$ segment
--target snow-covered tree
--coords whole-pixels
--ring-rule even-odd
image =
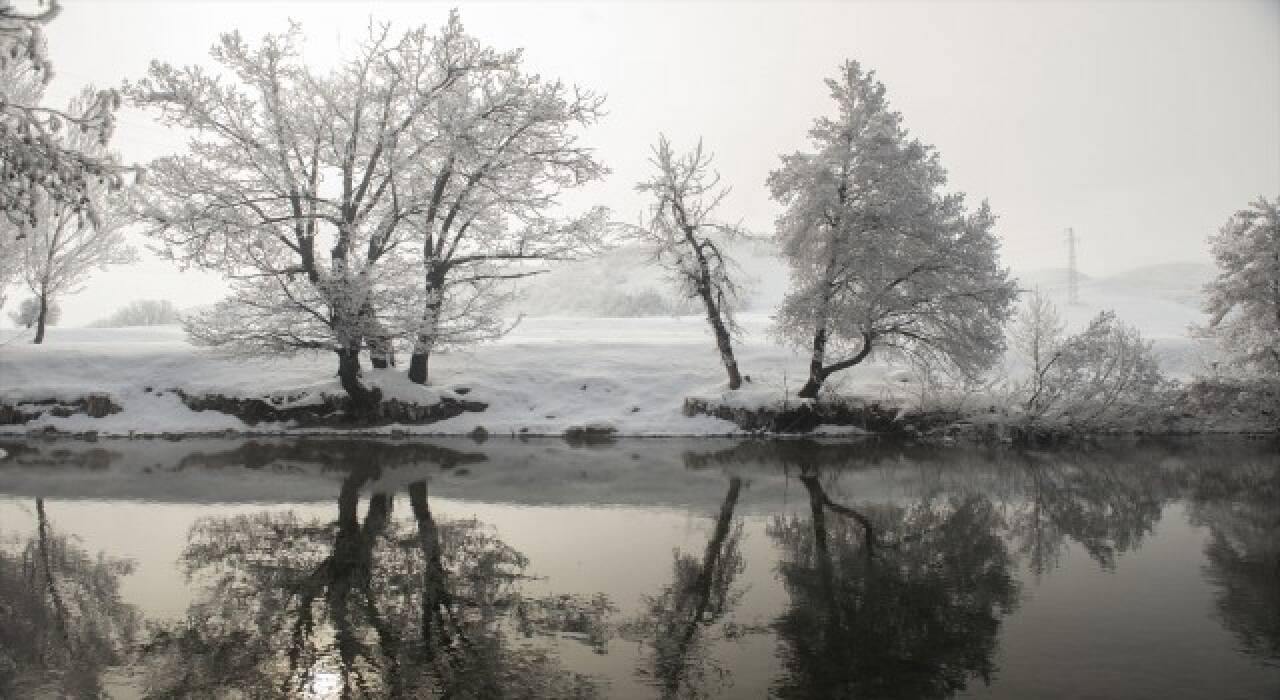
[[[1211,251],[1218,266],[1218,276],[1206,286],[1205,310],[1211,317],[1207,327],[1198,330],[1202,334],[1219,338],[1228,356],[1240,367],[1272,376],[1280,376],[1280,196],[1271,202],[1261,196],[1247,208],[1235,213],[1210,240]]]
[[[1118,320],[1113,311],[1100,312],[1082,332],[1063,338],[1052,303],[1034,299],[1014,330],[1015,345],[1025,353],[1035,352],[1034,372],[1024,391],[1023,412],[1029,423],[1091,429],[1136,427],[1160,408],[1162,391],[1167,385],[1149,341],[1145,341],[1135,328]]]
[[[413,382],[427,382],[430,354],[450,338],[447,301],[464,285],[484,285],[539,273],[538,262],[574,257],[593,248],[605,230],[606,211],[597,208],[580,217],[556,218],[561,192],[601,177],[607,170],[595,160],[592,150],[579,144],[576,130],[594,123],[600,117],[603,97],[524,72],[520,51],[494,54],[469,37],[458,35],[459,52],[481,52],[494,58],[489,67],[460,75],[441,92],[431,119],[415,125],[409,133],[420,153],[405,191],[426,198],[425,214],[414,219],[422,258],[420,307],[409,329],[414,342],[408,375]]]
[[[9,313],[9,317],[16,326],[29,329],[35,326],[43,315],[43,324],[48,325],[57,325],[61,319],[62,308],[56,301],[48,300],[42,304],[38,297],[31,297],[23,300],[15,310]]]
[[[827,81],[839,111],[835,118],[819,118],[810,132],[813,151],[785,156],[768,181],[773,197],[787,208],[778,221],[777,239],[791,267],[792,285],[777,316],[780,336],[810,351],[809,378],[798,395],[813,398],[829,375],[860,363],[878,349],[971,372],[988,367],[1003,353],[1003,324],[1011,314],[1017,288],[999,262],[998,243],[992,231],[995,219],[985,201],[975,212],[966,213],[963,194],[943,193],[946,177],[934,149],[908,136],[899,113],[890,110],[883,84],[853,61],[848,61],[837,79]]]
[[[703,151],[701,140],[691,152],[677,156],[666,136],[661,135],[650,160],[656,171],[651,178],[638,184],[635,189],[652,197],[647,225],[636,230],[637,237],[649,250],[654,260],[667,271],[683,297],[700,302],[715,338],[719,355],[727,373],[729,390],[740,389],[742,379],[733,351],[731,334],[735,329],[732,311],[740,292],[731,275],[732,261],[722,250],[723,238],[739,235],[737,229],[714,220],[713,211],[729,191],[719,187],[719,175],[711,170],[711,156]]]
[[[450,88],[469,73],[504,66],[507,59],[467,38],[455,13],[437,35],[420,28],[394,37],[388,27],[373,27],[354,53],[328,75],[318,75],[300,59],[298,26],[251,46],[237,33],[224,34],[211,53],[226,74],[153,62],[147,77],[128,90],[133,98],[156,109],[164,122],[193,130],[187,154],[158,159],[133,213],[168,256],[183,263],[222,272],[233,279],[233,296],[210,311],[187,320],[196,341],[250,353],[293,353],[304,349],[335,352],[341,383],[357,411],[370,409],[381,397],[361,381],[359,355],[367,342],[384,351],[392,335],[387,316],[390,301],[414,296],[415,272],[410,245],[431,202],[423,188],[412,185],[430,156],[424,135],[445,108]]]
[[[170,300],[142,299],[132,301],[119,309],[110,316],[91,324],[94,327],[124,327],[170,325],[180,323],[182,319],[178,310]]]
[[[53,75],[42,27],[58,15],[61,8],[55,0],[19,7],[9,0],[0,0],[0,213],[9,230],[0,230],[0,252],[9,243],[25,234],[27,228],[38,223],[41,209],[50,200],[84,209],[89,216],[96,216],[92,199],[86,196],[91,183],[116,189],[124,184],[124,176],[134,169],[122,166],[107,152],[87,153],[72,147],[57,135],[64,130],[78,130],[106,145],[114,129],[116,109],[120,106],[120,94],[114,90],[100,90],[74,110],[64,112],[39,105],[45,87]]]
[[[36,330],[33,343],[43,343],[48,310],[57,298],[76,292],[93,270],[135,261],[135,252],[125,241],[121,218],[107,201],[113,195],[106,186],[91,181],[85,191],[85,200],[90,201],[98,216],[87,216],[85,207],[73,202],[49,198],[36,207],[37,216],[19,245],[23,252],[22,270],[27,287],[35,296],[39,307],[35,323]],[[71,129],[55,137],[65,148],[93,157],[110,157],[100,139],[83,131]],[[70,103],[68,112],[81,112],[96,99],[97,91],[89,87]]]
[[[1065,326],[1057,310],[1048,297],[1036,289],[1029,296],[1026,303],[1019,312],[1010,330],[1011,344],[1021,360],[1025,363],[1029,374],[1024,392],[1024,409],[1038,405],[1047,388],[1048,375],[1056,363],[1062,346]]]

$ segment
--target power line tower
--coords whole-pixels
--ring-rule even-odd
[[[1079,305],[1079,273],[1077,263],[1077,240],[1073,228],[1067,228],[1065,233],[1068,251],[1068,302],[1072,305]]]

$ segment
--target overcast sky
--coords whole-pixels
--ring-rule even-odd
[[[804,149],[812,118],[832,111],[824,81],[849,57],[877,71],[911,133],[938,148],[954,188],[992,202],[1007,263],[1016,269],[1065,266],[1064,228],[1073,227],[1080,239],[1080,267],[1088,274],[1108,274],[1143,265],[1208,259],[1204,240],[1232,212],[1260,195],[1280,196],[1280,2],[1144,2],[688,3],[537,3],[142,2],[65,0],[65,11],[47,30],[56,76],[48,101],[60,105],[85,82],[106,86],[141,76],[152,58],[179,64],[209,63],[207,51],[220,32],[239,28],[250,40],[299,20],[307,34],[308,56],[324,64],[362,33],[371,17],[403,28],[423,24],[437,28],[456,3],[470,32],[498,48],[525,47],[527,68],[607,94],[609,116],[585,135],[614,174],[573,201],[606,204],[631,221],[643,206],[631,186],[646,173],[647,150],[660,130],[681,146],[703,137],[732,193],[722,214],[767,234],[778,211],[763,184],[781,153]],[[63,301],[65,325],[78,325],[101,317],[132,298],[166,297],[181,305],[211,301],[221,292],[216,279],[149,261],[129,269],[98,274],[83,294]],[[114,143],[127,161],[143,163],[182,144],[143,113],[124,113]]]

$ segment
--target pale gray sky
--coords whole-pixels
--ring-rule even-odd
[[[648,146],[662,130],[680,146],[702,137],[733,192],[722,213],[761,233],[770,232],[776,211],[763,182],[780,154],[807,147],[805,133],[814,117],[831,111],[824,80],[848,57],[878,71],[911,132],[938,147],[954,188],[990,202],[997,213],[1007,264],[1020,269],[1065,265],[1064,228],[1073,226],[1081,240],[1081,269],[1099,275],[1148,264],[1208,260],[1204,240],[1233,211],[1259,195],[1280,196],[1280,2],[1216,2],[654,3],[457,3],[468,30],[498,48],[525,47],[528,69],[607,93],[609,116],[585,136],[614,174],[573,200],[578,204],[602,202],[630,221],[643,205],[631,186],[645,174]],[[151,58],[182,64],[204,62],[218,32],[238,28],[250,38],[286,28],[289,17],[301,22],[316,61],[330,60],[340,42],[357,38],[371,17],[403,27],[440,24],[454,3],[224,2],[65,1],[65,13],[47,31],[56,74],[49,101],[60,104],[86,81],[105,86],[141,76]],[[213,278],[151,262],[97,276],[83,294],[63,301],[67,326],[92,321],[135,297],[168,297],[181,305],[210,301],[221,289]],[[141,113],[125,113],[114,143],[128,161],[144,162],[181,144]]]

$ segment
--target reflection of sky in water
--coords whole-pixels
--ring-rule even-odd
[[[690,470],[679,459],[680,452],[658,442],[603,451],[551,451],[549,460],[492,461],[468,466],[467,475],[411,468],[384,475],[373,487],[393,492],[392,519],[410,533],[415,524],[404,484],[425,476],[431,485],[430,508],[440,523],[472,518],[530,560],[521,589],[526,596],[606,593],[616,608],[615,621],[636,618],[646,601],[672,583],[673,551],[703,558],[727,481],[721,466],[745,477],[735,516],[741,523],[742,570],[735,580],[737,604],[707,637],[706,653],[722,680],[708,687],[714,695],[760,697],[784,672],[772,624],[792,599],[782,576],[779,543],[766,532],[775,514],[790,514],[807,524],[810,501],[794,470],[759,459]],[[1126,517],[1117,503],[1083,501],[1054,513],[1059,522],[1081,519],[1073,533],[1062,535],[1050,564],[1033,573],[1012,529],[1001,533],[1014,555],[1019,592],[1015,609],[1000,618],[991,686],[972,678],[964,695],[976,697],[1070,697],[1100,693],[1115,697],[1273,697],[1280,688],[1280,670],[1245,654],[1215,606],[1219,590],[1206,579],[1205,545],[1216,522],[1190,513],[1185,494],[1167,486],[1129,539],[1105,531],[1106,520]],[[135,560],[138,568],[122,580],[121,595],[151,619],[179,619],[199,594],[200,581],[188,582],[179,563],[192,524],[202,518],[291,512],[301,520],[333,521],[341,472],[306,470],[247,476],[267,485],[255,503],[217,503],[221,481],[239,501],[248,491],[234,481],[246,471],[227,467],[141,474],[129,463],[94,472],[89,481],[102,484],[117,470],[138,489],[138,500],[92,500],[94,493],[77,490],[75,469],[50,474],[0,468],[0,503],[0,536],[8,543],[35,531],[34,497],[44,485],[57,494],[44,502],[51,523],[87,550]],[[1111,460],[1090,460],[1029,478],[1025,469],[960,451],[961,459],[890,459],[857,466],[853,472],[825,471],[826,487],[834,501],[872,509],[968,492],[994,503],[1001,524],[1026,523],[1036,508],[1035,488],[1055,499],[1091,486],[1079,476],[1099,469],[1113,492],[1139,485]],[[619,635],[608,640],[604,655],[566,635],[546,642],[567,668],[607,679],[610,697],[643,697],[653,693],[635,671],[645,663],[645,644]],[[337,697],[342,689],[337,659],[320,658],[310,668],[306,697]],[[1155,471],[1198,467],[1194,454],[1135,461],[1160,465]],[[192,485],[199,484],[202,503],[168,502]],[[363,520],[369,502],[367,486],[357,509]],[[291,482],[304,503],[288,503]]]
[[[310,681],[305,690],[305,698],[317,700],[326,700],[341,696],[341,674],[335,671],[321,670],[314,670],[310,675]]]

